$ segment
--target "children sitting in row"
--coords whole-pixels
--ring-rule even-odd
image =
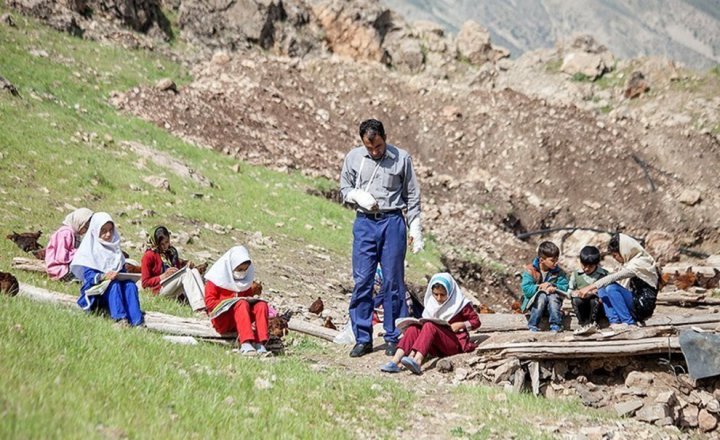
[[[46,270],[50,278],[56,280],[69,281],[74,277],[70,271],[69,266],[81,242],[83,235],[87,232],[93,212],[89,209],[85,208],[79,208],[66,216],[61,227],[51,235],[48,245],[45,251],[45,256]]]
[[[156,295],[180,299],[185,298],[190,305],[193,311],[199,311],[205,308],[204,297],[204,282],[202,276],[192,261],[181,261],[177,250],[171,245],[169,230],[163,226],[158,226],[152,232],[148,241],[148,248],[142,258],[141,265],[141,283],[143,288],[149,288]],[[174,276],[179,271],[184,272]]]
[[[112,319],[122,322],[126,322],[131,326],[137,326],[143,323],[143,313],[140,307],[137,287],[132,280],[117,280],[119,274],[125,271],[125,259],[121,251],[120,242],[120,236],[110,215],[100,211],[92,216],[87,233],[80,244],[69,267],[74,276],[83,282],[80,296],[77,302],[80,307],[87,311],[100,309],[109,312]]]
[[[469,339],[469,331],[481,326],[480,320],[471,303],[463,294],[453,277],[447,273],[438,273],[431,278],[425,293],[423,318],[439,319],[447,322],[448,326],[430,322],[408,326],[398,344],[398,348],[393,359],[381,367],[382,372],[395,373],[401,371],[400,363],[414,374],[421,374],[423,361],[429,356],[442,357],[473,351],[477,346]]]
[[[564,271],[559,267],[558,262],[560,252],[558,247],[553,242],[545,241],[538,246],[538,255],[531,264],[526,266],[525,270],[522,274],[521,284],[522,296],[521,310],[525,312],[530,309],[530,317],[528,321],[528,329],[533,332],[539,331],[539,325],[541,318],[545,315],[549,315],[550,327],[551,332],[562,332],[562,315],[561,308],[564,296],[567,295],[568,285],[568,280]]]

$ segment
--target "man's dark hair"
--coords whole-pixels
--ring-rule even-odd
[[[593,246],[586,246],[581,249],[580,254],[580,260],[583,265],[598,265],[601,260],[601,255],[600,251],[597,247]]]
[[[616,233],[612,235],[610,240],[608,244],[608,252],[611,253],[620,253],[620,233]]]
[[[378,135],[384,140],[386,139],[385,131],[383,124],[379,120],[373,119],[369,119],[364,121],[360,124],[359,130],[359,134],[362,140],[366,137],[371,141]]]
[[[543,241],[538,247],[538,256],[542,258],[558,258],[560,254],[559,248],[553,243],[549,241]]]

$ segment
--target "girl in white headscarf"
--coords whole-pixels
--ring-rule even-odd
[[[611,237],[608,247],[610,254],[622,265],[621,269],[598,280],[593,284],[577,291],[584,296],[596,292],[602,301],[604,310],[611,325],[619,324],[636,325],[637,321],[643,321],[650,317],[654,311],[659,283],[659,273],[655,261],[634,238],[624,234],[616,234]]]
[[[88,311],[100,309],[108,311],[113,320],[120,321],[127,321],[132,327],[143,323],[143,313],[140,307],[137,287],[133,281],[116,279],[119,273],[125,271],[125,260],[120,248],[120,237],[110,215],[101,211],[93,215],[87,233],[83,239],[70,265],[70,271],[79,279],[83,281],[80,297],[77,302],[80,307]]]
[[[245,355],[260,354],[265,355],[269,354],[265,346],[269,338],[268,331],[268,303],[257,297],[261,291],[261,286],[253,281],[255,270],[247,250],[244,246],[236,246],[227,251],[208,271],[205,277],[206,281],[205,290],[205,305],[214,327],[219,333],[237,332],[240,345],[240,353]]]
[[[471,303],[463,294],[453,277],[448,273],[438,273],[432,277],[427,287],[424,303],[423,319],[431,319],[444,322],[444,324],[427,321],[421,324],[408,326],[399,342],[397,351],[392,361],[382,366],[381,371],[391,373],[400,372],[400,363],[415,374],[421,374],[423,360],[428,356],[444,357],[475,350],[476,346],[469,338],[469,331],[481,326],[480,320]]]
[[[45,251],[45,256],[46,270],[50,278],[57,280],[69,281],[74,277],[69,269],[69,265],[72,260],[84,234],[87,232],[90,220],[94,212],[86,208],[79,208],[66,216],[61,227],[51,235],[48,246]]]

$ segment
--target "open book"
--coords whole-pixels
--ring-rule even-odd
[[[111,282],[111,280],[105,280],[89,288],[85,291],[85,295],[88,296],[99,296],[103,294],[105,294],[104,293]]]
[[[162,281],[161,280],[161,285],[165,285],[182,276],[187,272],[187,266],[184,267],[178,270],[170,276]]]
[[[115,279],[119,281],[131,281],[136,282],[140,280],[141,279],[141,275],[142,274],[138,273],[120,272]]]
[[[400,318],[396,320],[395,324],[398,329],[403,330],[410,326],[415,325],[419,325],[421,326],[427,322],[432,322],[438,325],[450,327],[451,326],[449,322],[441,319],[429,318],[423,318],[419,319],[410,317],[406,318]]]
[[[244,300],[251,304],[251,305],[261,301],[265,302],[266,300],[261,298],[255,297],[233,297],[222,300],[209,314],[210,319],[214,319],[231,309],[239,300]]]

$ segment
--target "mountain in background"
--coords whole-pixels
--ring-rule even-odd
[[[651,55],[665,56],[695,68],[707,68],[720,64],[720,0],[660,0],[650,1],[628,0],[446,0],[380,0],[386,5],[403,15],[408,20],[430,20],[440,24],[452,33],[456,33],[466,20],[473,19],[488,29],[495,44],[507,47],[515,57],[527,51],[569,42],[572,34],[589,33],[622,59]]]

